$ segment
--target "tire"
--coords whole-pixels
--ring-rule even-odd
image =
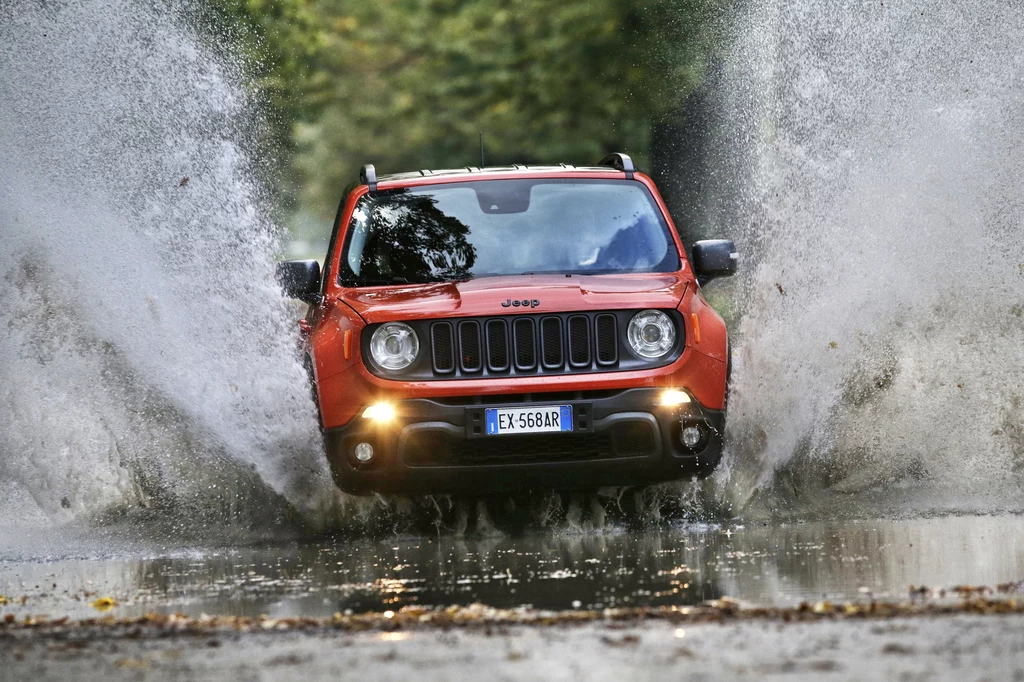
[[[324,428],[321,409],[319,401],[318,391],[313,364],[312,358],[307,355],[304,360],[303,365],[306,371],[312,400],[315,406],[317,415],[317,422],[322,435],[324,432]]]

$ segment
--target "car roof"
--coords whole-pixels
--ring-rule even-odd
[[[572,173],[589,172],[608,174],[617,172],[608,166],[575,166],[565,163],[557,165],[527,165],[515,164],[507,166],[478,167],[470,166],[459,168],[433,170],[427,169],[422,170],[381,175],[377,177],[378,182],[400,181],[424,178],[463,176],[478,174],[485,174],[490,175],[507,173],[512,174],[525,172],[546,173],[568,172]]]

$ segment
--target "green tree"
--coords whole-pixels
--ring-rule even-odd
[[[683,102],[703,78],[716,0],[594,0],[578,3],[543,0],[381,0],[371,3],[348,0],[321,0],[316,4],[324,43],[316,50],[305,118],[295,129],[303,202],[315,215],[332,216],[339,196],[363,163],[374,163],[380,172],[479,164],[478,133],[484,133],[488,164],[565,162],[591,165],[607,151],[627,151],[643,165],[649,161],[650,132],[654,124],[677,117]]]
[[[318,115],[312,94],[318,78],[324,78],[328,75],[319,70],[320,54],[326,43],[326,31],[319,16],[315,0],[215,0],[206,7],[206,13],[202,18],[216,39],[226,38],[227,47],[235,59],[239,59],[258,101],[262,103],[265,125],[261,132],[260,145],[265,157],[264,167],[270,171],[287,209],[293,209],[292,201],[297,195],[294,161],[295,143],[294,131],[297,121],[315,119]]]

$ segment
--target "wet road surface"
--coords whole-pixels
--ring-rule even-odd
[[[904,599],[910,586],[994,585],[1024,579],[1024,534],[1020,516],[974,516],[923,519],[793,523],[782,525],[720,525],[684,526],[640,532],[613,529],[578,534],[562,530],[541,530],[517,537],[419,537],[279,543],[227,548],[188,547],[169,550],[117,550],[81,543],[58,543],[43,552],[0,541],[0,592],[9,602],[0,606],[2,614],[89,617],[98,615],[92,604],[98,597],[112,597],[118,604],[111,613],[122,618],[153,612],[235,616],[328,617],[335,613],[395,610],[405,605],[442,606],[478,603],[504,608],[528,605],[538,609],[562,610],[638,606],[693,605],[724,596],[755,604],[789,606],[803,601],[863,599],[866,593],[882,598]]]

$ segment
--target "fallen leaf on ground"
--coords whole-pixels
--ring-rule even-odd
[[[118,604],[112,597],[102,597],[91,603],[92,607],[102,612],[108,611],[114,608]]]
[[[606,645],[619,647],[622,646],[630,646],[638,644],[640,641],[640,637],[636,635],[628,634],[619,639],[605,636],[601,636],[601,641]]]
[[[128,658],[125,658],[115,661],[115,665],[119,668],[131,670],[147,670],[150,666],[148,661],[144,659]]]

